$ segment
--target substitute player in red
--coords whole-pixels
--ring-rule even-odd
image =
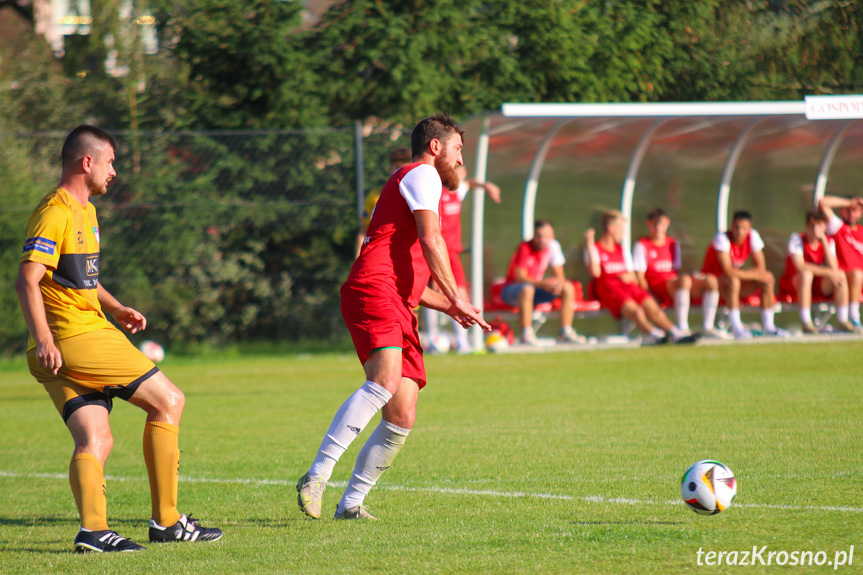
[[[15,287],[30,334],[27,357],[31,374],[44,386],[73,437],[75,447],[69,469],[70,484],[81,519],[81,527],[74,541],[76,551],[113,552],[145,549],[111,530],[107,522],[107,502],[104,466],[114,443],[108,418],[115,396],[143,409],[147,414],[144,430],[143,449],[151,490],[152,514],[149,524],[149,541],[215,541],[223,535],[220,529],[200,527],[195,520],[177,511],[179,452],[178,444],[179,426],[185,402],[184,394],[106,319],[106,311],[127,331],[133,334],[146,328],[147,321],[141,313],[118,302],[99,282],[100,240],[98,221],[90,197],[106,194],[108,185],[114,177],[115,144],[110,134],[86,124],[73,130],[62,145],[62,174],[58,187],[42,199],[30,218]]]
[[[440,205],[441,233],[446,243],[451,268],[458,287],[464,300],[469,300],[466,277],[460,256],[463,250],[461,217],[463,200],[471,189],[477,188],[485,192],[496,203],[500,204],[500,190],[495,184],[468,178],[467,169],[463,166],[459,166],[457,172],[460,182],[456,190],[443,189]],[[428,337],[432,349],[438,333],[438,326],[439,312],[426,307],[424,317]],[[469,353],[473,351],[468,341],[467,332],[453,317],[453,328],[456,339],[456,350],[460,353]]]
[[[673,306],[675,310],[678,329],[690,333],[688,318],[690,306],[690,296],[701,299],[703,315],[703,336],[708,337],[729,337],[715,329],[714,324],[719,301],[718,280],[711,274],[698,274],[694,276],[679,273],[682,265],[680,243],[666,234],[671,220],[661,208],[656,208],[647,214],[646,224],[650,232],[650,236],[639,239],[633,247],[633,264],[639,286],[651,293],[660,305]]]
[[[806,214],[806,231],[802,233],[794,232],[789,239],[785,269],[779,281],[779,293],[797,300],[803,333],[819,333],[811,318],[811,306],[813,298],[823,299],[833,296],[837,310],[837,317],[841,331],[854,332],[854,327],[848,320],[848,292],[845,274],[839,268],[836,257],[834,240],[826,235],[827,217],[821,212],[811,211]]]
[[[639,331],[648,336],[658,343],[692,343],[698,340],[699,335],[691,335],[673,325],[665,315],[653,297],[637,283],[631,256],[621,243],[624,235],[626,219],[620,211],[608,211],[602,214],[603,234],[597,242],[593,228],[585,233],[586,248],[585,253],[585,262],[591,275],[595,278],[595,289],[602,306],[610,311],[616,319],[624,317],[633,322]]]
[[[381,475],[392,464],[414,424],[419,391],[426,385],[426,375],[413,308],[418,304],[450,314],[465,328],[477,324],[487,331],[491,330],[476,308],[463,298],[451,271],[446,245],[440,231],[439,205],[443,188],[458,188],[456,167],[462,163],[463,131],[450,117],[439,114],[420,121],[411,133],[411,145],[414,162],[397,170],[386,183],[374,211],[362,250],[341,290],[341,311],[364,369],[366,381],[338,410],[323,440],[313,463],[297,484],[299,508],[313,518],[320,518],[323,492],[338,460],[378,411],[382,411],[382,420],[359,453],[352,477],[336,509],[335,519],[375,519],[363,505],[364,499]],[[437,293],[428,287],[430,277],[434,278],[442,293]]]
[[[863,201],[860,197],[844,198],[833,196],[824,196],[819,203],[819,207],[828,218],[827,234],[833,237],[836,245],[836,251],[839,268],[846,274],[849,293],[849,319],[856,333],[863,333],[860,315],[861,292],[863,292],[863,226],[857,224],[863,215]]]
[[[736,339],[747,339],[752,337],[751,332],[743,327],[740,312],[741,299],[759,291],[764,335],[788,336],[788,332],[775,326],[773,307],[775,303],[774,285],[775,279],[772,273],[766,269],[766,263],[763,250],[765,245],[760,235],[752,226],[752,215],[745,211],[737,211],[732,218],[731,229],[726,232],[718,232],[706,253],[701,273],[718,276],[721,296],[729,308],[729,316],[733,334]],[[751,258],[752,268],[743,268]]]

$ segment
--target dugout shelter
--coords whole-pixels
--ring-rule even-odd
[[[755,226],[765,240],[768,266],[779,277],[784,266],[786,241],[792,232],[802,230],[804,215],[825,193],[860,194],[863,170],[863,96],[818,96],[799,101],[763,102],[562,104],[503,104],[501,111],[466,120],[465,162],[474,179],[500,184],[505,201],[499,206],[486,203],[483,194],[477,192],[465,206],[465,242],[469,247],[472,301],[483,303],[489,281],[505,272],[508,260],[519,242],[531,238],[535,218],[551,219],[567,257],[567,276],[586,280],[581,254],[583,230],[598,226],[598,214],[605,209],[620,209],[629,221],[625,244],[645,234],[644,215],[654,207],[663,207],[673,220],[670,233],[681,242],[685,272],[699,269],[707,246],[717,231],[725,231],[733,212],[742,209],[752,212]],[[481,345],[482,334],[476,327],[472,334],[473,345]]]

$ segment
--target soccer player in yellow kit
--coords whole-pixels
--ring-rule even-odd
[[[99,282],[100,235],[95,210],[88,198],[104,194],[114,176],[115,142],[105,131],[83,124],[68,134],[62,149],[62,175],[58,187],[42,199],[30,217],[15,289],[30,333],[27,357],[31,373],[45,388],[70,431],[75,445],[69,471],[70,484],[82,522],[74,543],[77,552],[142,551],[141,546],[115,533],[107,524],[107,498],[103,469],[113,444],[108,416],[115,396],[147,411],[143,447],[152,498],[152,517],[149,524],[149,541],[215,541],[223,535],[220,529],[200,527],[194,519],[177,511],[177,490],[179,461],[178,432],[185,399],[183,393],[106,319],[106,311],[128,332],[135,333],[146,328],[146,319],[141,313],[118,302]]]

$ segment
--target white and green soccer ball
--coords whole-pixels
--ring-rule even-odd
[[[684,474],[681,483],[681,495],[686,505],[695,512],[702,515],[714,515],[721,512],[731,505],[737,493],[737,482],[732,471],[723,463],[713,460],[701,460],[690,466]]]

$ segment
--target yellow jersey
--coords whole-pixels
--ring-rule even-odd
[[[98,223],[94,206],[89,201],[85,207],[62,187],[58,187],[42,199],[30,218],[21,259],[22,263],[31,261],[41,263],[47,267],[47,271],[40,284],[48,324],[55,341],[110,326],[98,301],[97,292],[99,273],[100,241]],[[37,347],[31,335],[28,350]]]
[[[378,189],[368,194],[365,199],[364,210],[362,217],[362,222],[366,230],[370,224],[371,217],[382,190]]]

